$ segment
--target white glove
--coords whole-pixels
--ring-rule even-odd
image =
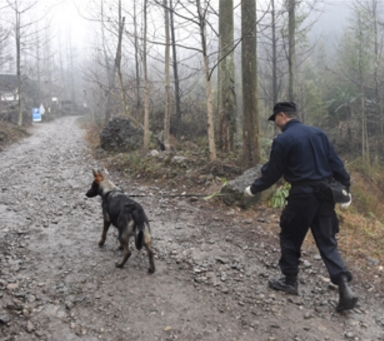
[[[350,199],[349,202],[340,204],[340,208],[344,210],[348,208],[352,202],[352,197],[350,193],[349,194]]]
[[[251,186],[248,186],[244,191],[244,197],[254,197],[254,195],[251,191]]]

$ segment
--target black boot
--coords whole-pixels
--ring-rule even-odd
[[[287,276],[277,279],[271,279],[268,281],[269,285],[272,289],[279,290],[283,291],[289,294],[297,295],[299,294],[298,289],[298,283],[297,276],[291,275],[292,276]]]
[[[337,308],[336,306],[336,311],[341,312],[347,310],[353,309],[357,303],[358,299],[352,291],[349,285],[349,282],[347,276],[343,275],[341,275],[338,281],[339,293],[339,302]]]

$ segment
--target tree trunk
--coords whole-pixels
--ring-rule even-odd
[[[139,42],[137,28],[137,21],[136,17],[137,15],[136,4],[136,0],[134,0],[134,14],[133,18],[134,26],[134,37],[135,57],[135,68],[136,76],[135,74],[136,80],[136,106],[135,104],[136,109],[136,113],[137,115],[140,110],[141,105],[140,92],[140,72],[139,51]]]
[[[259,131],[259,117],[257,101],[257,57],[256,48],[257,44],[256,33],[256,0],[243,0],[241,4],[241,10],[242,18],[241,27],[243,40],[242,45],[242,84],[243,110],[243,167],[246,169],[254,166],[259,162],[260,158]]]
[[[179,140],[181,134],[180,130],[181,122],[181,105],[179,80],[178,69],[178,62],[176,48],[175,30],[174,27],[173,4],[172,0],[170,0],[170,21],[171,35],[172,45],[173,63],[172,61],[173,68],[175,88],[175,94],[176,116],[176,136]]]
[[[150,106],[148,78],[147,61],[147,8],[148,0],[144,0],[144,7],[143,14],[144,18],[143,47],[143,53],[142,57],[144,77],[144,149],[148,149],[150,137],[149,130],[149,120]]]
[[[171,98],[170,75],[170,40],[169,17],[169,11],[168,7],[167,0],[163,0],[164,13],[165,25],[165,40],[166,38],[165,45],[165,83],[166,99],[166,103],[164,119],[164,132],[163,137],[164,141],[163,142],[166,150],[170,150],[170,129],[171,107]]]
[[[74,78],[75,73],[74,66],[74,58],[73,53],[74,49],[73,48],[71,39],[71,35],[69,35],[69,50],[70,68],[70,72],[71,96],[71,100],[74,105],[76,102],[75,79]]]
[[[236,130],[236,106],[235,83],[235,74],[234,55],[233,51],[234,45],[234,40],[233,36],[234,32],[233,9],[233,0],[220,0],[219,7],[219,35],[220,39],[219,54],[219,58],[220,62],[219,67],[219,82],[218,86],[219,90],[219,132],[218,132],[221,150],[228,152],[232,150],[234,143],[234,138]]]
[[[209,149],[210,162],[216,161],[216,150],[214,132],[213,106],[211,87],[210,73],[209,64],[209,58],[207,52],[206,38],[205,31],[205,17],[202,10],[200,0],[196,0],[197,10],[198,10],[200,33],[203,55],[204,69],[205,73],[206,89],[207,111],[207,126]]]
[[[364,163],[369,166],[370,164],[369,146],[368,135],[368,130],[366,114],[365,99],[365,79],[364,68],[365,58],[363,49],[364,47],[364,42],[360,38],[360,44],[358,54],[359,52],[359,59],[358,63],[359,69],[359,79],[360,97],[361,95],[360,101],[361,109],[360,107],[361,117],[361,136],[362,140],[361,141],[362,158]],[[359,23],[358,28],[360,31],[359,37],[364,37],[363,32],[362,26],[365,19],[363,19],[360,12],[358,19]]]
[[[271,5],[272,27],[272,103],[273,105],[277,103],[278,101],[278,94],[277,69],[277,50],[276,23],[276,19],[275,0],[271,0]],[[278,133],[278,128],[275,124],[274,127],[274,132],[276,136]],[[272,111],[272,106],[271,109]]]
[[[18,3],[19,2],[15,1],[16,24],[16,60],[17,76],[18,98],[18,126],[22,126],[23,124],[23,110],[22,99],[21,78],[21,31],[20,33],[21,26],[20,17],[20,13],[18,9]]]
[[[108,87],[107,97],[106,101],[105,110],[105,119],[104,117],[105,125],[109,121],[111,117],[112,103],[112,94],[114,90],[115,85],[116,63],[113,63],[112,69],[108,54],[106,48],[106,44],[105,31],[103,22],[104,18],[104,1],[102,0],[101,3],[101,27],[102,41],[104,56],[105,64],[107,69]]]
[[[122,113],[125,117],[127,115],[126,110],[126,100],[124,87],[121,69],[122,47],[123,32],[125,21],[125,17],[122,17],[121,14],[122,9],[121,6],[121,0],[119,0],[119,9],[118,7],[119,15],[119,25],[118,38],[118,42],[115,61],[116,68],[118,76],[120,88],[121,101],[122,109]]]
[[[272,27],[272,93],[273,105],[274,103],[275,105],[278,100],[278,96],[277,77],[277,48],[276,27],[276,17],[275,4],[275,0],[271,0],[271,5]]]
[[[295,88],[296,64],[295,41],[295,0],[288,0],[288,14],[289,18],[288,31],[288,39],[289,49],[288,53],[289,75],[289,90],[288,88],[289,96],[289,101],[295,101]]]
[[[379,4],[377,1],[373,1],[372,4],[371,13],[373,18],[374,32],[374,55],[375,53],[374,62],[374,71],[375,93],[376,112],[379,118],[378,120],[380,124],[380,129],[381,135],[377,138],[376,149],[376,156],[378,159],[380,152],[380,145],[382,145],[383,139],[383,121],[384,123],[383,114],[381,88],[380,75],[379,68],[381,56],[379,36],[379,30],[378,25],[379,27],[378,8]]]

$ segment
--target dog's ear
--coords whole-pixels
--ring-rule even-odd
[[[94,180],[95,182],[99,184],[100,183],[104,180],[104,174],[103,176],[102,172],[93,170]]]

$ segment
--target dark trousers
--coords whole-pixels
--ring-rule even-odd
[[[301,247],[307,233],[310,228],[323,261],[329,273],[331,281],[336,284],[339,277],[343,274],[347,275],[348,280],[352,280],[352,275],[346,268],[337,247],[337,241],[335,237],[339,227],[337,217],[334,209],[336,205],[332,202],[320,201],[313,193],[307,194],[290,195],[288,199],[288,203],[282,213],[280,220],[280,224],[281,230],[280,235],[281,257],[279,263],[280,268],[283,274],[287,276],[297,276],[299,265],[299,259],[301,255]]]

